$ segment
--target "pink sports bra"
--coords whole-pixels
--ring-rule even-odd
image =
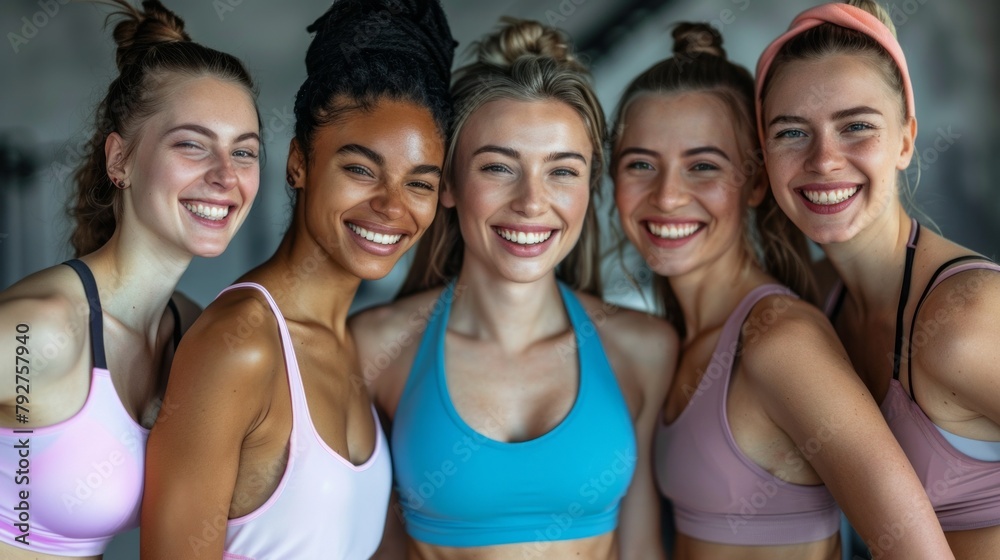
[[[33,552],[66,556],[90,556],[102,554],[115,535],[138,526],[140,502],[143,490],[144,454],[148,431],[133,420],[120,401],[108,371],[104,348],[102,310],[96,283],[91,272],[81,260],[64,262],[73,268],[81,278],[89,305],[89,329],[93,365],[88,395],[83,407],[69,419],[47,427],[0,428],[0,532],[4,542]],[[170,303],[175,319],[174,343],[180,339],[177,311]],[[23,501],[21,492],[28,492]]]
[[[278,486],[268,500],[254,512],[228,521],[223,559],[252,560],[287,558],[333,558],[346,560],[370,558],[380,544],[387,511],[391,485],[391,459],[374,406],[371,411],[376,427],[376,442],[372,454],[364,464],[355,466],[327,446],[317,433],[312,423],[293,345],[284,319],[272,297],[263,286],[253,283],[241,283],[230,286],[221,293],[240,288],[254,288],[264,295],[278,322],[292,402],[292,428],[289,441],[288,460]]]
[[[730,428],[726,410],[727,396],[734,362],[740,351],[741,327],[753,307],[765,297],[776,294],[792,295],[788,288],[771,283],[756,288],[743,299],[725,323],[710,362],[691,400],[675,421],[668,425],[661,421],[658,425],[654,445],[656,479],[661,492],[673,502],[676,528],[679,532],[702,541],[744,546],[797,544],[817,541],[831,536],[839,530],[840,512],[832,496],[824,485],[808,486],[789,483],[774,476],[745,456],[736,443]]]
[[[947,531],[960,531],[1000,525],[1000,462],[977,460],[961,452],[949,443],[920,407],[915,397],[909,349],[913,347],[916,321],[920,308],[931,291],[947,278],[967,270],[982,269],[1000,271],[1000,266],[981,257],[970,255],[950,260],[937,269],[918,301],[911,320],[907,350],[907,374],[911,395],[907,393],[898,379],[903,351],[903,312],[908,299],[913,262],[920,229],[919,225],[914,219],[911,228],[897,317],[893,374],[886,397],[880,407],[884,417],[925,488],[943,529]],[[827,302],[827,315],[834,321],[846,294],[842,284],[838,283]]]

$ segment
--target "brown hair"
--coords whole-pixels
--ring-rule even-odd
[[[453,131],[447,147],[441,187],[450,187],[454,180],[454,157],[461,130],[472,114],[486,103],[501,99],[528,101],[556,100],[576,110],[585,123],[593,148],[590,182],[590,201],[579,241],[556,271],[558,276],[574,289],[598,295],[601,289],[598,222],[595,201],[604,165],[603,149],[606,133],[604,114],[590,83],[588,70],[575,56],[566,37],[558,30],[535,21],[501,18],[502,28],[473,45],[477,60],[455,71],[452,88],[454,111]],[[415,259],[400,293],[400,297],[442,285],[460,273],[464,249],[455,209],[440,207],[428,232],[418,246]]]
[[[612,175],[617,159],[618,142],[625,126],[625,116],[631,103],[642,94],[672,94],[697,91],[715,95],[730,109],[741,155],[738,172],[745,178],[744,186],[767,180],[755,124],[753,79],[748,70],[727,60],[720,33],[706,23],[680,23],[673,30],[674,56],[657,63],[634,79],[626,89],[616,111],[612,131]],[[769,188],[756,210],[754,223],[747,221],[744,236],[744,245],[748,255],[779,280],[807,299],[815,300],[815,288],[809,265],[808,247],[804,236],[780,210]],[[672,322],[683,337],[686,331],[678,301],[665,277],[655,277],[654,287],[667,319]]]
[[[210,76],[244,86],[252,100],[257,97],[253,80],[241,61],[231,55],[208,48],[193,42],[184,30],[184,22],[157,0],[143,0],[141,11],[124,0],[105,0],[101,2],[118,8],[106,18],[121,17],[112,33],[117,44],[116,63],[120,74],[111,83],[106,94],[95,111],[95,130],[87,146],[87,156],[74,173],[76,192],[69,214],[76,222],[70,240],[76,256],[85,255],[103,246],[115,233],[122,202],[121,192],[108,177],[104,143],[112,132],[120,133],[126,144],[126,158],[130,155],[141,135],[142,124],[160,109],[170,89],[165,78],[169,73],[190,77]]]

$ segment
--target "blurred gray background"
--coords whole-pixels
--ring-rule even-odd
[[[0,287],[71,256],[67,241],[70,229],[65,211],[71,188],[69,177],[81,159],[95,105],[114,76],[113,42],[102,24],[106,8],[63,0],[6,0],[0,3],[0,27],[7,41],[0,48]],[[1000,167],[994,155],[1000,151],[997,51],[1000,5],[969,0],[882,0],[895,21],[913,78],[919,127],[917,146],[923,164],[916,205],[949,237],[991,257],[1000,253]],[[244,59],[260,86],[259,108],[265,125],[267,163],[262,172],[261,189],[249,218],[223,257],[194,260],[179,288],[204,305],[237,276],[270,256],[288,222],[288,201],[284,179],[284,164],[293,125],[293,97],[305,74],[304,56],[309,40],[304,28],[329,7],[329,0],[163,0],[184,20],[193,39]],[[462,63],[469,43],[491,29],[502,14],[535,19],[564,28],[591,63],[598,94],[609,117],[627,81],[670,52],[669,25],[682,20],[709,21],[722,31],[730,58],[752,69],[765,45],[784,30],[796,13],[818,3],[810,0],[500,0],[485,2],[442,0],[460,49],[455,63]],[[405,272],[406,260],[385,280],[363,286],[358,299],[359,307],[390,298]],[[118,539],[105,558],[112,560],[138,558],[134,533]],[[614,288],[607,298],[640,307],[643,302],[631,291]],[[610,186],[605,179],[604,207],[611,203]],[[621,273],[609,262],[609,274]]]

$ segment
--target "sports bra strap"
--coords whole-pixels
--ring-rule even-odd
[[[941,281],[959,272],[963,271],[966,267],[956,267],[956,269],[951,269],[952,266],[961,262],[976,260],[987,261],[983,264],[992,264],[992,267],[988,266],[983,268],[992,268],[1000,270],[992,261],[985,257],[978,255],[966,255],[951,259],[943,264],[934,272],[917,302],[915,309],[911,318],[911,324],[908,339],[907,381],[909,388],[909,395],[912,401],[916,402],[915,393],[912,381],[912,360],[909,358],[912,352],[914,331],[919,310],[931,291],[937,286],[939,277],[945,274]]]
[[[181,320],[179,310],[173,300],[169,299],[167,303],[167,306],[171,313],[174,320],[173,338],[174,348],[176,350],[182,337]]]
[[[62,263],[71,267],[81,279],[89,306],[89,328],[91,344],[93,367],[101,369],[107,369],[103,331],[103,316],[99,293],[94,276],[85,263],[77,258]]]
[[[897,308],[895,346],[893,356],[892,378],[898,380],[901,359],[904,312],[908,300],[912,275],[912,270],[916,247],[919,238],[920,226],[916,220],[911,218],[911,231],[907,246],[906,258],[904,268],[904,275]]]

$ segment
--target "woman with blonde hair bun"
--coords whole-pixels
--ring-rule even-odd
[[[1000,389],[995,368],[1000,359],[995,320],[1000,309],[1000,265],[929,230],[908,215],[901,202],[902,181],[914,155],[917,126],[913,90],[905,58],[888,12],[871,0],[824,4],[797,15],[790,28],[766,49],[758,63],[757,84],[758,125],[775,199],[791,221],[822,248],[839,281],[828,299],[827,312],[860,378],[875,397],[889,426],[916,471],[951,546],[958,558],[996,558],[1000,545]]]
[[[796,295],[811,293],[804,239],[777,207],[768,187],[753,124],[753,80],[748,70],[727,60],[720,33],[705,23],[681,23],[674,30],[674,56],[652,66],[629,85],[618,108],[614,127],[612,175],[623,230],[656,274],[667,316],[682,334],[683,353],[655,432],[655,476],[661,490],[673,503],[677,532],[672,558],[683,560],[839,560],[840,507],[880,558],[943,560],[951,555],[911,467],[880,416],[877,405],[853,371],[841,344],[820,311]]]
[[[454,132],[446,153],[440,211],[418,254],[399,300],[356,316],[351,323],[373,399],[392,421],[395,486],[408,537],[409,557],[426,559],[519,558],[643,559],[661,557],[658,504],[648,457],[653,427],[676,361],[676,333],[665,321],[606,305],[600,299],[597,221],[594,200],[604,164],[605,121],[586,72],[561,32],[536,22],[504,19],[501,28],[475,45],[476,60],[456,71],[452,87],[455,104]]]

